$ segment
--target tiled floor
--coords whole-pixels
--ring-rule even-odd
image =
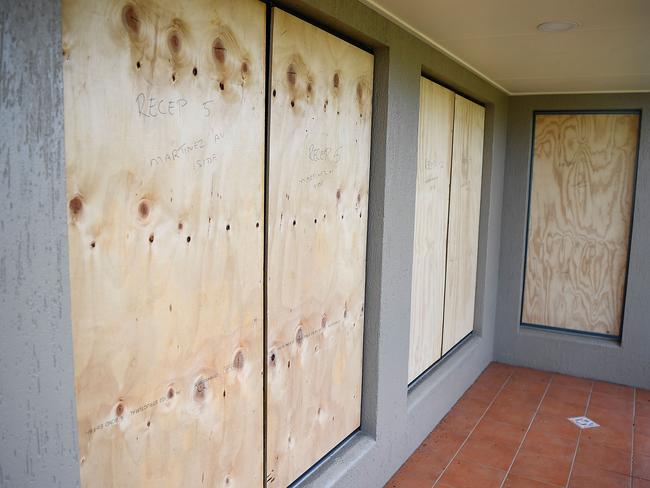
[[[492,363],[483,373],[385,487],[414,488],[444,487],[449,488],[547,488],[560,487],[583,488],[650,488],[650,391],[534,370]],[[587,415],[601,427],[581,430],[570,422],[568,417]]]

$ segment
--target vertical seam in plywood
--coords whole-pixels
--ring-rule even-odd
[[[268,186],[269,172],[270,118],[271,64],[272,22],[273,8],[270,2],[266,4],[266,31],[265,60],[266,64],[265,75],[265,129],[264,152],[264,176],[263,187],[264,199],[263,220],[264,224],[263,259],[263,451],[262,455],[263,459],[262,467],[263,471],[263,486],[267,487],[267,473],[268,469],[267,460],[267,382],[268,371],[267,362],[268,340],[268,309],[267,290],[268,256],[268,215],[269,195]]]
[[[446,307],[447,283],[448,254],[449,242],[449,226],[450,218],[451,198],[453,171],[454,166],[453,161],[454,150],[456,109],[456,94],[454,94],[452,111],[453,117],[451,128],[452,132],[451,141],[449,183],[447,217],[447,224],[445,248],[445,267],[444,274],[442,322],[440,356],[442,358],[444,349],[445,339],[445,311]]]

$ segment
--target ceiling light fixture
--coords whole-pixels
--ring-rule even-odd
[[[578,27],[578,23],[574,21],[547,21],[549,22],[544,22],[537,25],[537,30],[541,32],[566,32],[574,30]]]

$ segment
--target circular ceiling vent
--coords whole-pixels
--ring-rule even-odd
[[[566,32],[574,30],[578,27],[578,23],[574,21],[549,21],[541,23],[537,26],[537,30],[541,32]]]

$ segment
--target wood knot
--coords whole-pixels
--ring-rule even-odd
[[[226,58],[226,49],[221,38],[217,37],[212,44],[212,53],[214,58],[218,63],[223,64]]]
[[[150,208],[149,204],[146,200],[142,200],[139,204],[138,207],[138,211],[140,218],[145,219],[149,216],[150,212]]]
[[[175,393],[174,388],[172,387],[170,387],[167,392],[167,398],[170,400],[174,397]]]
[[[321,321],[321,328],[325,328],[327,324],[327,315],[325,314],[323,314]]]
[[[117,417],[122,417],[124,413],[124,406],[121,402],[117,404],[115,411]]]
[[[300,346],[302,344],[304,337],[304,335],[302,327],[299,327],[296,333],[296,337],[295,339],[296,343]]]
[[[295,85],[297,80],[297,75],[296,70],[293,64],[290,64],[287,70],[287,79],[290,85]]]
[[[83,202],[82,198],[78,195],[76,195],[70,200],[69,205],[70,212],[71,212],[73,216],[77,216],[81,213],[83,206]]]
[[[243,368],[244,364],[244,356],[242,351],[241,350],[236,353],[234,360],[233,358],[233,367],[236,369],[240,370]]]
[[[270,356],[270,362],[271,366],[275,366],[276,364],[276,356],[275,352],[272,352]]]
[[[203,400],[205,397],[205,392],[207,388],[207,386],[205,380],[201,379],[196,382],[194,389],[195,391],[194,396],[196,400]]]
[[[335,73],[333,77],[333,86],[336,88],[338,88],[340,84],[340,77],[339,73]]]
[[[140,20],[136,9],[134,5],[129,3],[123,7],[122,12],[122,22],[128,33],[132,35],[138,35],[140,31]]]
[[[173,54],[177,54],[181,49],[182,43],[181,44],[181,39],[179,33],[176,31],[172,31],[168,37],[168,46],[170,50]]]
[[[361,83],[358,83],[357,86],[357,97],[359,102],[362,102],[363,98],[363,88]]]

